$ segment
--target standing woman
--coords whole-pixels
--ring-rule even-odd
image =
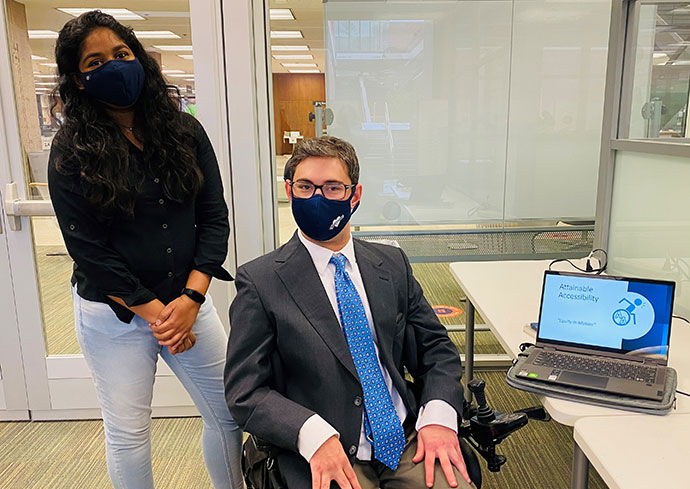
[[[227,337],[210,298],[205,296],[211,279],[233,280],[221,266],[226,256],[229,232],[228,217],[218,165],[211,145],[201,125],[191,116],[181,112],[155,61],[148,55],[132,31],[101,11],[91,11],[64,24],[56,44],[59,96],[63,104],[64,121],[52,144],[49,168],[49,182],[52,201],[67,248],[75,263],[72,281],[77,338],[93,376],[103,414],[108,472],[116,489],[153,489],[150,442],[151,402],[158,354],[163,358],[184,385],[203,417],[202,447],[205,461],[214,489],[241,488],[240,458],[241,432],[229,413],[224,397],[223,374]]]

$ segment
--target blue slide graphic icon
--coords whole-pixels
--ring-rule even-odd
[[[625,308],[621,308],[614,311],[612,318],[615,324],[619,326],[625,326],[629,323],[632,318],[633,324],[637,324],[636,321],[636,315],[633,311],[642,304],[642,300],[638,298],[632,304],[628,299],[624,298],[619,301],[619,304],[625,302],[629,305]]]

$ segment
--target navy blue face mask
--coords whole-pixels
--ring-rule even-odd
[[[351,203],[354,193],[346,200],[330,200],[318,193],[309,198],[300,198],[292,197],[292,213],[299,228],[305,235],[317,241],[327,241],[335,237],[349,222],[351,216],[357,208],[359,203],[351,210]]]
[[[107,62],[92,71],[81,73],[81,80],[87,94],[100,101],[119,107],[129,107],[137,101],[143,89],[145,78],[144,70],[137,58],[128,61],[115,59]]]

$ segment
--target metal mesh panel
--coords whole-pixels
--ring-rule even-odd
[[[403,249],[412,262],[432,262],[525,259],[578,258],[586,255],[592,250],[594,235],[593,226],[575,226],[571,227],[557,227],[482,229],[430,232],[393,232],[388,233],[354,232],[354,236],[363,240],[383,242],[396,245]]]

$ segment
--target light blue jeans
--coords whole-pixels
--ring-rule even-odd
[[[152,395],[158,355],[162,357],[183,384],[201,414],[203,422],[202,439],[203,455],[214,489],[241,489],[243,485],[240,464],[242,433],[230,415],[225,399],[223,375],[227,337],[210,296],[201,307],[192,330],[197,340],[194,348],[173,356],[158,344],[145,320],[136,315],[130,324],[119,321],[108,305],[82,299],[73,289],[76,334],[82,351],[92,373],[102,411],[106,444],[106,460],[111,481],[116,489],[153,489],[150,436]]]

